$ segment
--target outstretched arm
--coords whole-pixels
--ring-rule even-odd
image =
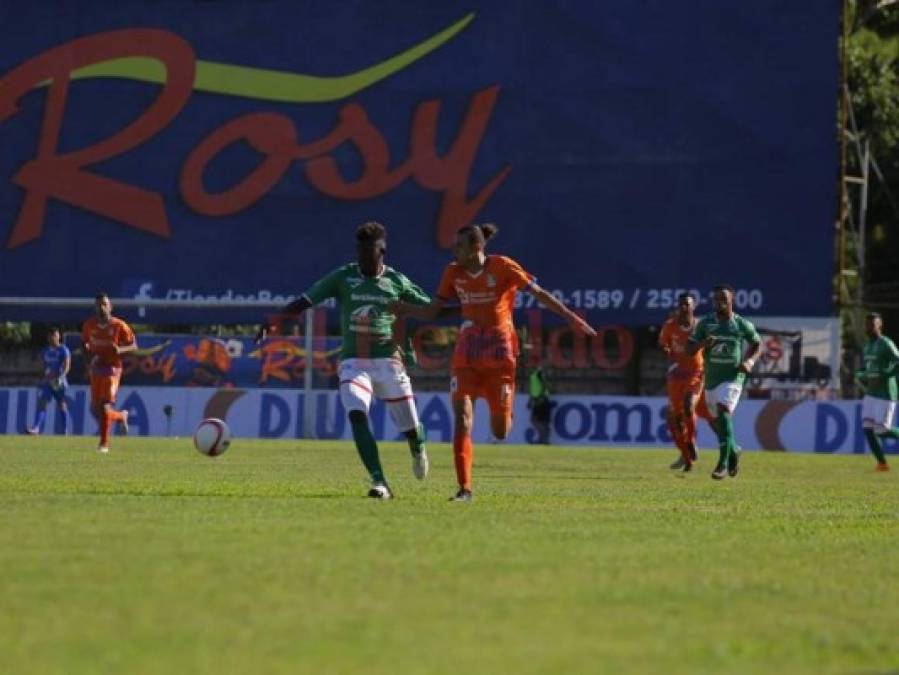
[[[401,301],[393,302],[388,305],[389,310],[394,313],[397,317],[410,317],[427,322],[432,321],[441,316],[446,316],[452,313],[452,308],[445,308],[445,302],[441,299],[436,297],[426,304],[415,304]]]
[[[537,284],[532,282],[527,290],[546,308],[562,317],[574,328],[581,331],[589,336],[595,336],[596,332],[590,325],[579,316],[570,310],[553,296]]]
[[[309,298],[304,294],[281,309],[278,314],[281,316],[296,317],[300,315],[313,304]],[[273,329],[273,325],[270,319],[266,318],[260,325],[254,338],[254,342],[258,344],[265,340],[268,335]]]

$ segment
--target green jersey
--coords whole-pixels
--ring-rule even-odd
[[[899,352],[891,339],[885,336],[881,336],[878,338],[870,340],[865,344],[863,352],[864,370],[860,371],[857,375],[864,385],[866,394],[873,397],[894,401],[897,399],[897,385],[896,376],[899,369]]]
[[[341,358],[386,358],[402,355],[404,350],[396,342],[394,334],[395,315],[387,309],[387,304],[393,301],[403,301],[415,304],[428,304],[431,298],[404,275],[386,266],[378,277],[367,277],[362,274],[357,263],[350,263],[335,270],[315,283],[304,294],[314,305],[330,297],[336,298],[339,306],[342,338]]]
[[[746,376],[739,368],[742,362],[747,343],[757,344],[761,342],[760,336],[751,322],[735,313],[729,320],[719,320],[716,314],[712,313],[699,320],[690,338],[691,342],[701,343],[709,337],[713,338],[713,342],[704,349],[704,360],[705,388],[713,389],[723,382],[735,382],[742,386]]]

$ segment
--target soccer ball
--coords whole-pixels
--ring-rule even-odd
[[[213,457],[223,454],[229,447],[231,440],[231,432],[227,425],[223,420],[215,418],[206,418],[199,423],[196,430],[193,438],[195,447],[202,454]]]

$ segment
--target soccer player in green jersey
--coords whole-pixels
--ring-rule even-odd
[[[377,396],[385,401],[395,425],[407,438],[412,455],[413,473],[420,480],[426,477],[429,467],[423,428],[419,421],[410,381],[403,362],[404,354],[393,329],[397,316],[387,308],[389,303],[399,301],[427,305],[431,298],[404,275],[385,265],[386,231],[383,225],[370,221],[357,228],[357,262],[343,265],[313,284],[302,296],[285,307],[281,315],[294,316],[328,298],[337,298],[343,339],[339,369],[339,387],[341,402],[347,411],[357,451],[373,482],[367,496],[379,499],[393,498],[380,461],[378,447],[370,427],[368,418],[372,397]],[[257,342],[265,338],[270,326],[264,322],[257,336]]]
[[[715,311],[699,320],[688,342],[688,351],[694,353],[700,349],[704,350],[705,374],[705,393],[708,409],[713,418],[711,423],[718,437],[720,453],[719,461],[711,476],[717,480],[737,475],[739,467],[739,456],[735,441],[732,417],[740,398],[746,377],[751,372],[760,349],[761,340],[753,324],[733,311],[733,289],[725,284],[714,288],[713,300]]]
[[[881,437],[899,438],[899,428],[892,427],[893,418],[895,413],[897,396],[897,372],[899,372],[899,352],[891,339],[882,334],[882,317],[877,312],[870,312],[866,318],[866,332],[869,339],[863,350],[864,369],[856,373],[856,377],[865,390],[862,405],[862,424],[867,442],[877,460],[876,471],[890,470],[882,448]]]

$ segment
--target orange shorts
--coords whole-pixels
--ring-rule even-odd
[[[453,370],[451,380],[451,395],[453,402],[469,396],[472,400],[483,398],[487,400],[491,416],[511,416],[514,402],[515,384],[515,367],[491,369],[458,368]]]
[[[115,403],[116,396],[119,386],[121,375],[105,375],[91,374],[90,378],[91,396],[91,401],[92,405],[110,403]]]
[[[671,410],[674,415],[683,415],[685,408],[685,399],[688,394],[693,394],[696,414],[703,419],[711,419],[705,399],[702,375],[696,377],[683,379],[669,377],[667,381],[667,391]]]

